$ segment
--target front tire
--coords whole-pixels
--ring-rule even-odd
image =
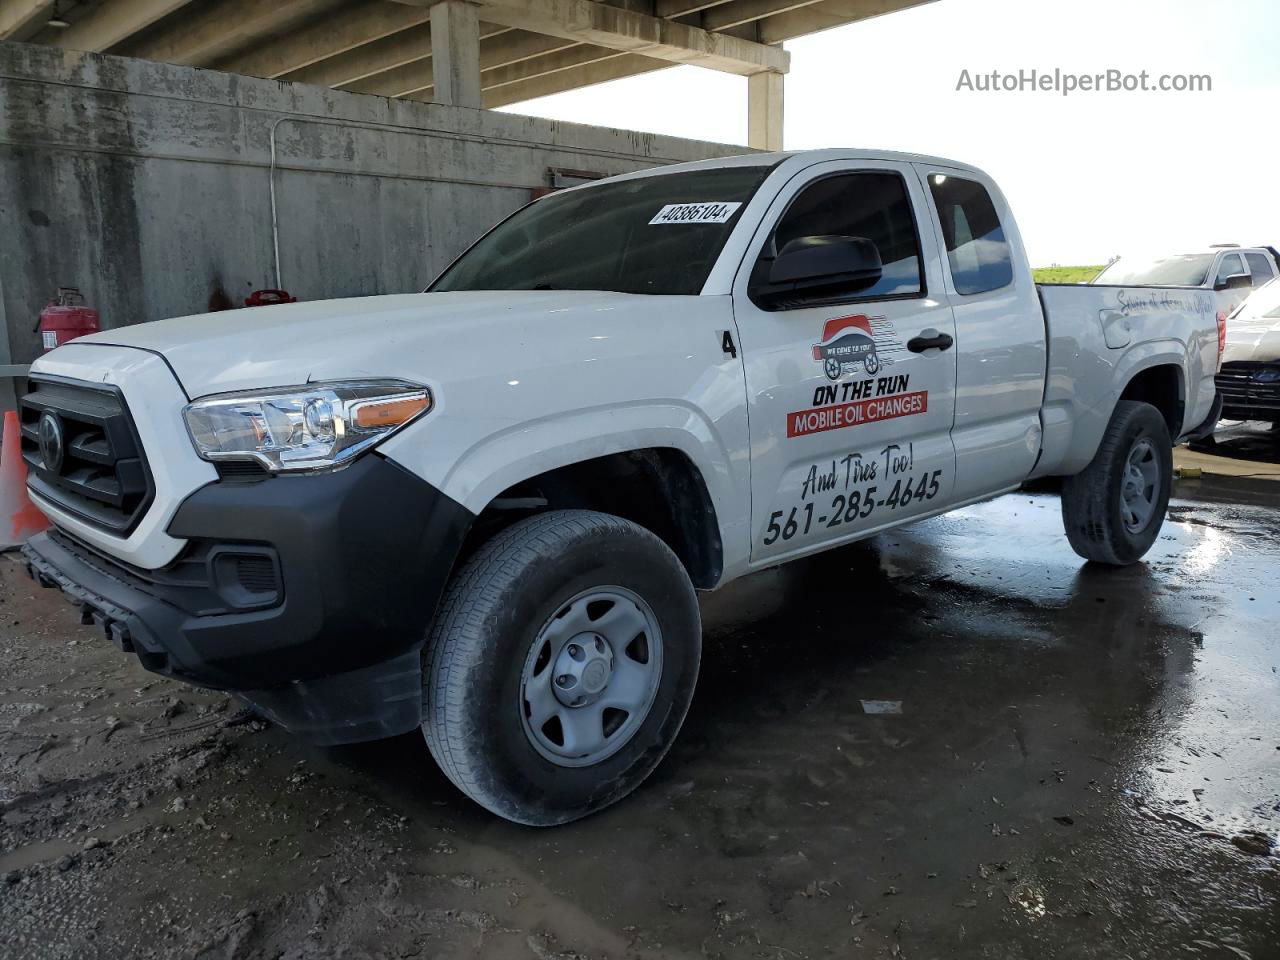
[[[424,649],[424,735],[431,753],[450,780],[481,806],[511,821],[540,826],[566,823],[605,808],[634,790],[658,764],[676,737],[691,700],[700,661],[701,627],[696,595],[683,566],[667,546],[649,531],[616,516],[586,511],[553,511],[519,521],[483,545],[452,579]]]
[[[1166,421],[1155,407],[1143,402],[1122,400],[1118,403],[1093,461],[1079,474],[1064,479],[1061,498],[1064,526],[1072,549],[1087,560],[1118,566],[1135,563],[1151,548],[1162,526],[1172,487],[1172,447]]]

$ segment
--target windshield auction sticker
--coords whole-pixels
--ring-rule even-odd
[[[649,221],[649,225],[670,224],[718,224],[727,222],[742,204],[738,202],[707,202],[701,203],[669,204],[662,207],[654,217]]]

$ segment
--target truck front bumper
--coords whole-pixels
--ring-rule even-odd
[[[29,571],[42,585],[61,588],[81,609],[83,620],[100,624],[105,636],[149,670],[200,685],[232,691],[286,728],[319,743],[353,742],[406,732],[421,721],[420,651],[433,613],[474,517],[466,509],[394,463],[373,453],[334,473],[240,481],[222,480],[200,488],[182,503],[167,529],[189,545],[173,563],[157,571],[131,567],[57,529],[33,538],[22,551]]]

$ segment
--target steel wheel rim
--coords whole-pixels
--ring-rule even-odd
[[[1122,520],[1127,531],[1131,533],[1138,533],[1146,529],[1154,517],[1161,490],[1160,467],[1155,448],[1150,439],[1145,437],[1137,439],[1131,448],[1121,475],[1120,507]]]
[[[628,589],[612,585],[592,588],[571,598],[540,628],[527,655],[522,674],[518,706],[525,734],[538,754],[558,766],[583,767],[602,762],[627,744],[644,722],[656,696],[662,672],[662,634],[656,617],[646,601]]]

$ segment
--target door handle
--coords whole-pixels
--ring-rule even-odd
[[[930,349],[948,350],[953,344],[953,339],[950,335],[932,330],[926,330],[907,342],[907,349],[914,353],[921,353]]]

